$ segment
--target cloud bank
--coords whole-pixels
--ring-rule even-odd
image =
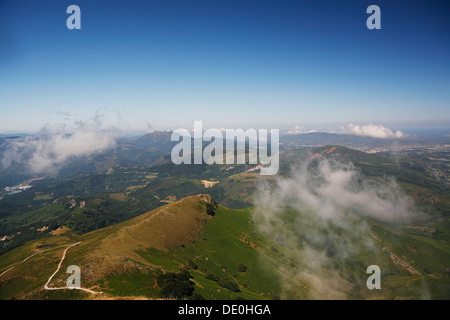
[[[110,130],[98,130],[98,126],[81,123],[69,133],[50,133],[44,130],[35,135],[26,137],[8,140],[2,147],[2,152],[0,162],[3,168],[7,168],[14,164],[22,164],[32,173],[36,174],[54,172],[58,170],[69,158],[85,156],[101,151],[114,146],[115,144],[116,135]]]
[[[361,126],[359,125],[350,124],[345,127],[341,126],[342,133],[347,134],[352,134],[362,136],[385,139],[392,138],[403,138],[407,136],[406,134],[398,130],[394,132],[394,131],[381,125],[377,125],[371,124]]]
[[[325,298],[340,299],[345,298],[345,292],[355,285],[355,280],[350,281],[339,272],[349,259],[355,259],[361,252],[374,251],[375,247],[366,218],[372,218],[391,223],[405,223],[422,215],[416,210],[413,200],[405,194],[393,180],[374,181],[364,178],[352,164],[344,164],[335,160],[319,159],[311,159],[292,169],[291,174],[287,177],[279,177],[272,186],[263,183],[259,188],[255,198],[254,222],[258,230],[276,244],[292,250],[295,254],[292,258],[299,266],[297,274],[284,277],[281,282],[285,292],[292,291],[292,286],[299,287],[298,280],[309,289],[309,295],[300,298]],[[365,286],[364,282],[359,285]]]

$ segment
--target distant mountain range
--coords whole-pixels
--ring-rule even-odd
[[[105,172],[108,168],[118,166],[147,166],[159,163],[166,163],[172,149],[178,142],[171,140],[171,131],[157,131],[132,139],[118,138],[115,147],[86,156],[71,158],[59,168],[59,176],[70,176],[76,173],[97,172]],[[415,145],[420,144],[430,144],[438,142],[429,142],[425,139],[412,137],[400,139],[383,139],[359,136],[320,132],[290,135],[281,135],[280,140],[280,146],[281,150],[328,145],[338,145],[353,148],[372,148]],[[41,176],[41,173],[33,174],[27,168],[27,160],[31,154],[21,154],[21,163],[16,162],[15,158],[5,152],[9,151],[20,152],[23,148],[23,141],[20,147],[8,148],[14,143],[20,141],[24,138],[25,134],[12,137],[0,137],[0,188],[13,185],[25,180]],[[1,163],[7,163],[11,163],[6,169]],[[438,141],[445,141],[445,136],[444,138]],[[6,156],[8,161],[3,161]]]
[[[293,146],[298,145],[307,146],[330,145],[337,145],[351,147],[379,147],[397,145],[408,145],[426,141],[425,139],[416,137],[404,138],[386,139],[353,135],[321,132],[314,132],[316,133],[311,133],[287,135],[283,135],[280,139],[281,143],[285,146]]]

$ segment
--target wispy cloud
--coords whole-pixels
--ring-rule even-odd
[[[292,288],[293,280],[303,282],[310,290],[307,298],[344,298],[346,290],[354,285],[339,274],[339,265],[345,264],[346,259],[357,256],[363,250],[374,250],[374,244],[366,218],[370,218],[391,223],[405,223],[421,216],[411,198],[405,194],[395,181],[387,179],[376,182],[363,176],[352,164],[344,164],[335,160],[319,159],[310,159],[293,168],[288,177],[279,177],[274,185],[262,184],[259,188],[255,199],[254,221],[259,231],[280,246],[290,248],[295,255],[292,259],[301,266],[293,275],[282,280],[282,286],[288,293]]]
[[[67,132],[50,132],[47,128],[35,135],[9,140],[2,148],[2,152],[0,162],[5,169],[15,163],[25,165],[31,173],[42,173],[55,172],[69,159],[75,157],[86,156],[106,149],[114,146],[116,137],[115,133],[111,130],[98,130],[98,123],[90,124],[79,122],[78,126]]]

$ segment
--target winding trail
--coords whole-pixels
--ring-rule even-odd
[[[86,288],[78,287],[70,288],[66,286],[64,287],[53,288],[48,286],[52,279],[58,272],[59,271],[64,260],[66,256],[67,251],[73,247],[81,243],[82,242],[78,242],[71,245],[70,245],[64,250],[63,255],[60,261],[56,270],[49,278],[44,286],[45,291],[46,290],[55,290],[76,289],[80,290],[93,294],[101,294],[104,292],[97,292]],[[17,266],[25,262],[34,256],[41,253],[65,246],[57,246],[59,247],[55,247],[40,251],[37,252],[29,256],[23,260],[19,263],[11,267],[0,274],[0,277],[5,274],[9,271],[13,269]]]
[[[67,251],[71,248],[81,243],[82,242],[78,242],[74,244],[73,244],[66,248],[60,261],[56,270],[49,278],[47,282],[44,286],[45,291],[46,290],[59,290],[72,289],[76,289],[84,291],[93,294],[100,294],[104,292],[98,292],[85,288],[80,287],[76,287],[70,288],[66,286],[64,287],[53,288],[49,287],[48,286],[53,277],[58,273],[65,258]]]
[[[38,254],[51,250],[61,247],[62,246],[60,246],[52,248],[37,252],[24,259],[24,260],[17,264],[11,267],[0,274],[0,277],[17,266],[25,262],[29,259]]]

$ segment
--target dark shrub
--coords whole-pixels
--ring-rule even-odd
[[[204,297],[197,293],[194,293],[192,296],[192,300],[205,300]]]
[[[241,272],[246,272],[247,268],[243,263],[240,263],[237,268],[238,271]]]
[[[192,296],[194,289],[189,279],[190,277],[188,272],[182,272],[178,273],[169,273],[158,275],[156,279],[157,283],[161,288],[159,295],[163,298],[181,299]]]
[[[194,270],[198,268],[198,266],[191,260],[188,261],[188,265],[191,269],[195,269]]]
[[[229,280],[225,279],[219,279],[218,281],[218,285],[233,292],[240,292],[240,291],[237,285],[233,282]]]
[[[216,281],[218,280],[217,276],[214,274],[210,272],[207,273],[205,278],[209,280]]]

